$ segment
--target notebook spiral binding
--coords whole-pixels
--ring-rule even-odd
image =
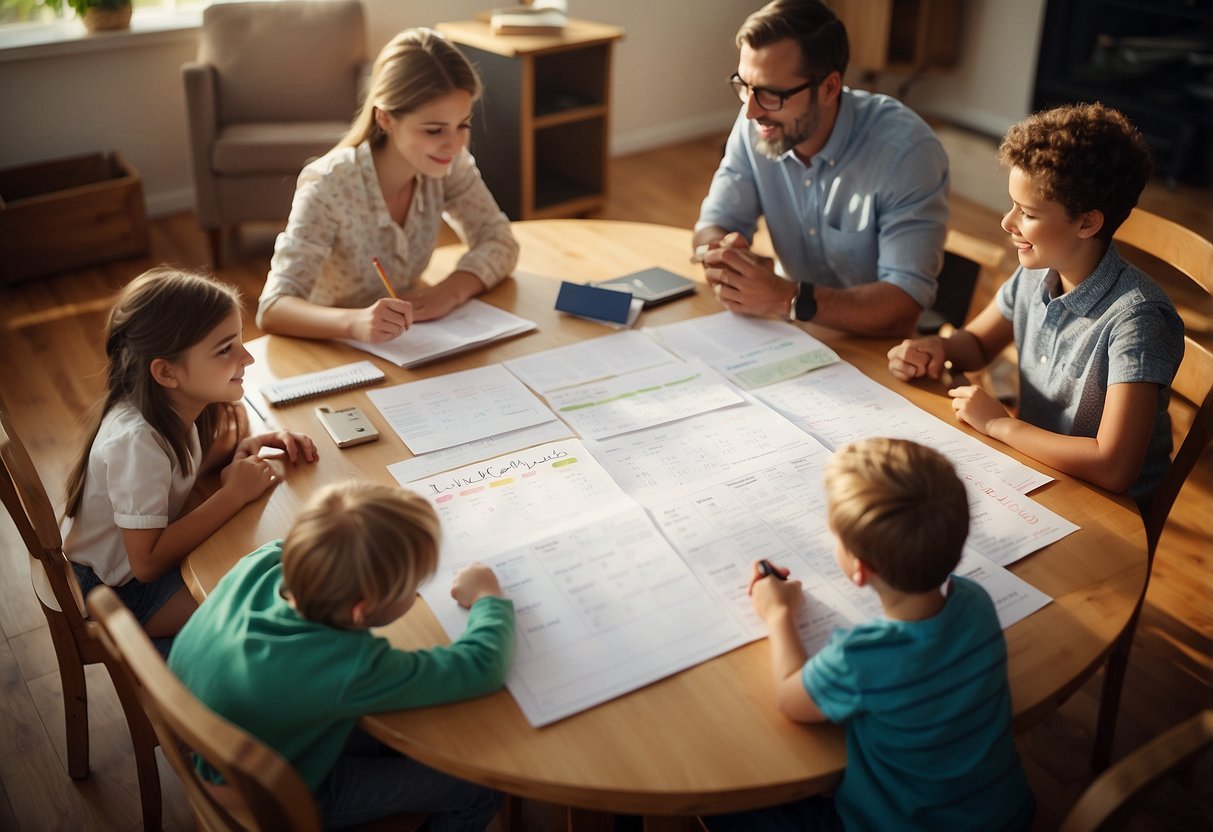
[[[371,362],[364,360],[316,372],[290,377],[262,387],[260,391],[271,405],[278,406],[303,401],[327,394],[371,385],[385,380],[385,373]]]

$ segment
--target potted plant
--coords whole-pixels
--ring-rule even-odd
[[[65,2],[74,10],[89,32],[129,29],[132,10],[132,0],[44,0],[48,6],[58,11]]]

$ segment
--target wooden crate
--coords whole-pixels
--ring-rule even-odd
[[[0,171],[0,283],[16,282],[116,259],[146,254],[148,247],[147,219],[140,176],[115,152],[54,160]]]

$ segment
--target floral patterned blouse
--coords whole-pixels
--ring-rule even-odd
[[[392,221],[380,187],[368,142],[354,147],[337,148],[307,165],[299,176],[287,228],[277,238],[269,272],[258,306],[257,319],[259,326],[266,310],[283,294],[300,297],[320,305],[349,308],[367,306],[385,293],[371,258],[378,257],[398,293],[412,289],[428,265],[444,219],[470,247],[456,267],[474,274],[489,288],[509,274],[517,261],[518,245],[511,232],[508,219],[498,207],[466,148],[456,158],[447,176],[439,179],[418,174],[411,205],[402,226]]]

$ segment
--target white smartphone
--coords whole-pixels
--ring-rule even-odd
[[[319,420],[339,448],[344,448],[377,440],[379,436],[378,431],[357,406],[334,410],[326,406],[318,406],[314,411]]]

